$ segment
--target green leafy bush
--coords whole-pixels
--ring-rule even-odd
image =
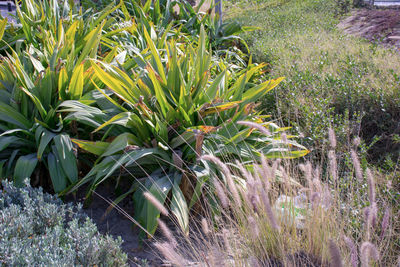
[[[0,66],[0,78],[2,82],[0,88],[0,133],[0,173],[2,177],[12,177],[17,185],[22,185],[24,179],[33,175],[40,177],[51,177],[51,186],[56,193],[64,190],[69,184],[74,183],[78,180],[78,166],[74,149],[69,136],[78,136],[78,127],[64,120],[63,116],[58,111],[59,104],[66,100],[90,100],[94,85],[89,82],[93,73],[90,69],[90,62],[86,62],[87,57],[94,59],[99,56],[106,62],[111,62],[116,55],[116,50],[100,53],[100,42],[107,43],[102,34],[109,31],[111,23],[105,18],[113,9],[106,10],[87,17],[70,10],[67,1],[64,5],[60,5],[55,1],[38,2],[31,0],[27,0],[17,10],[18,18],[21,23],[16,35],[20,38],[16,44],[5,35],[4,40],[9,43],[7,57],[2,58]],[[47,182],[44,178],[40,185],[46,186]]]
[[[121,250],[120,246],[122,242],[120,238],[116,240],[109,236],[101,236],[92,221],[83,214],[79,206],[75,207],[71,204],[63,204],[60,199],[45,193],[40,189],[35,189],[29,186],[18,188],[7,182],[2,182],[3,187],[0,191],[0,264],[4,266],[119,266],[126,266],[127,256]]]
[[[295,158],[307,154],[308,150],[291,140],[291,136],[281,137],[286,128],[281,128],[257,111],[257,101],[278,85],[283,78],[261,81],[264,66],[245,62],[239,55],[223,49],[239,38],[234,34],[245,29],[234,23],[222,24],[207,13],[200,13],[185,1],[148,1],[142,5],[135,1],[112,3],[97,12],[72,9],[71,1],[47,1],[27,0],[16,10],[22,27],[6,29],[4,39],[9,45],[3,50],[6,55],[0,63],[0,163],[1,177],[13,178],[17,186],[21,186],[26,177],[36,177],[32,184],[50,185],[57,194],[71,192],[85,183],[91,182],[88,198],[100,183],[111,177],[122,177],[133,180],[133,187],[115,201],[119,202],[126,195],[134,193],[137,220],[152,234],[156,230],[159,212],[143,198],[143,191],[151,191],[163,203],[169,203],[167,195],[172,194],[171,208],[186,233],[188,225],[188,213],[202,194],[202,187],[209,187],[209,166],[199,160],[202,153],[210,153],[229,160],[260,160],[260,156]],[[179,13],[172,14],[173,6],[179,7]]]
[[[251,65],[246,69],[236,72],[222,61],[217,64],[212,55],[206,48],[206,35],[203,29],[197,46],[185,44],[186,48],[174,41],[166,42],[159,49],[145,29],[144,36],[150,51],[144,50],[136,59],[137,64],[125,70],[102,62],[92,61],[95,76],[105,84],[98,89],[115,107],[111,114],[75,101],[64,102],[62,111],[71,113],[67,119],[74,119],[82,123],[87,123],[99,113],[110,118],[94,131],[104,133],[103,138],[111,138],[112,142],[71,140],[82,148],[100,157],[97,163],[86,176],[75,185],[72,190],[85,183],[92,182],[89,194],[102,182],[112,176],[120,176],[122,169],[127,170],[127,174],[136,180],[131,192],[135,191],[136,217],[151,234],[155,232],[159,212],[143,198],[143,191],[151,191],[163,204],[172,190],[172,204],[174,214],[178,217],[182,227],[186,232],[188,211],[198,199],[202,187],[208,184],[208,171],[198,161],[202,153],[212,153],[216,156],[230,160],[239,159],[245,161],[260,158],[261,153],[270,158],[282,157],[293,158],[307,154],[308,150],[293,141],[281,139],[281,134],[285,129],[277,126],[255,111],[256,101],[278,85],[282,78],[266,81],[259,84],[252,84],[252,79],[264,65]],[[240,126],[240,121],[253,122],[256,127]],[[185,183],[193,185],[191,189],[186,188],[182,190],[180,186]]]

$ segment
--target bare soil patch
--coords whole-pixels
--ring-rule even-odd
[[[379,10],[373,9],[374,10],[363,9],[359,10],[353,11],[351,15],[343,20],[338,26],[341,29],[346,33],[362,37],[373,42],[378,42],[386,46],[393,46],[400,50],[400,10],[390,9]]]

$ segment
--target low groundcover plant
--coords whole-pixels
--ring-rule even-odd
[[[3,182],[0,188],[0,265],[5,266],[126,266],[127,255],[123,253],[120,247],[122,240],[99,234],[95,225],[81,210],[82,209],[71,204],[63,204],[61,200],[54,196],[45,193],[40,189],[36,189],[29,186],[18,188],[7,182]]]

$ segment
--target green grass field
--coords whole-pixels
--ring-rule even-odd
[[[275,91],[274,95],[263,100],[265,111],[273,114],[292,126],[300,134],[305,137],[305,143],[314,150],[314,154],[319,156],[326,147],[327,128],[333,127],[338,135],[339,142],[344,151],[349,147],[350,140],[356,136],[361,136],[365,142],[366,157],[372,162],[379,162],[381,166],[392,170],[397,167],[396,160],[399,153],[398,134],[398,125],[400,106],[400,55],[397,51],[384,48],[360,38],[346,35],[336,27],[341,17],[336,15],[335,1],[331,0],[266,0],[254,2],[238,1],[224,4],[228,20],[238,20],[244,25],[259,26],[259,31],[246,33],[243,37],[248,43],[256,61],[265,61],[269,63],[271,77],[286,76],[285,82]]]

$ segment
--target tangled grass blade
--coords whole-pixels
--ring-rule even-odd
[[[160,213],[164,215],[164,216],[168,216],[169,214],[168,210],[164,207],[164,205],[160,203],[158,199],[155,197],[149,192],[144,192],[143,194],[146,199],[155,207],[160,211]]]

